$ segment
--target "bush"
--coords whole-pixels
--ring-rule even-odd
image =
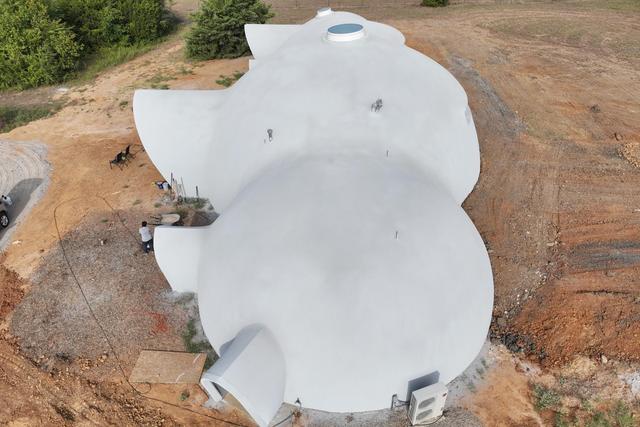
[[[421,4],[422,6],[431,7],[443,7],[448,5],[449,4],[449,0],[422,0]]]
[[[51,15],[71,27],[84,47],[87,53],[94,52],[101,48],[115,45],[128,46],[152,41],[166,34],[175,27],[175,19],[165,5],[165,0],[48,0]]]
[[[175,17],[166,6],[165,0],[116,0],[116,7],[123,17],[122,25],[125,29],[124,34],[124,41],[130,44],[142,42],[149,42],[157,39],[167,34],[175,28],[176,21]]]
[[[175,27],[176,19],[166,6],[166,0],[0,0],[0,89],[23,89],[35,86],[57,83],[68,78],[90,62],[100,60],[97,56],[107,53],[109,57],[100,63],[111,63],[119,59],[125,59],[143,51],[145,46],[165,35]]]
[[[52,84],[65,78],[77,68],[80,55],[81,47],[71,30],[57,20],[51,18],[48,13],[46,5],[42,0],[1,0],[0,8],[0,89],[16,88],[21,89],[46,84]]]
[[[186,53],[189,58],[201,60],[220,58],[234,58],[242,56],[248,53],[249,49],[244,32],[244,25],[248,23],[263,24],[274,15],[270,13],[270,7],[259,0],[204,0],[199,11],[193,14],[195,25],[187,36],[186,43]]]
[[[555,407],[560,403],[561,397],[553,390],[549,388],[545,387],[541,385],[534,385],[534,396],[535,400],[534,405],[537,410],[543,410]]]

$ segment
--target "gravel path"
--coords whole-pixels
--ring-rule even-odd
[[[6,194],[12,199],[13,203],[8,212],[11,222],[8,228],[0,231],[0,252],[9,244],[11,234],[19,223],[45,192],[49,182],[50,165],[46,160],[46,146],[33,142],[15,142],[0,140],[0,194]]]

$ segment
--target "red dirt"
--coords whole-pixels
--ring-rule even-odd
[[[154,324],[151,333],[156,334],[161,333],[165,333],[169,331],[169,326],[166,315],[162,313],[152,312],[147,312],[147,314],[151,316],[154,320]]]
[[[24,295],[24,290],[26,286],[24,280],[19,277],[18,274],[6,268],[2,263],[2,259],[0,259],[0,282],[2,285],[0,288],[0,329],[3,329],[2,326],[13,311]]]
[[[513,326],[518,333],[529,338],[536,346],[532,351],[544,365],[558,365],[571,361],[577,353],[599,359],[603,355],[618,360],[629,360],[640,361],[640,331],[637,323],[640,318],[640,299],[628,283],[633,283],[633,274],[625,270],[617,272],[602,273],[597,277],[591,272],[572,274],[554,281],[553,285],[542,289],[522,311]]]

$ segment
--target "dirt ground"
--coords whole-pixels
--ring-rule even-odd
[[[639,416],[640,378],[640,247],[640,194],[640,5],[632,0],[529,2],[460,2],[438,10],[357,0],[330,5],[391,24],[405,33],[408,45],[435,59],[455,75],[467,91],[481,145],[482,170],[479,183],[464,205],[488,246],[495,278],[495,308],[491,331],[497,359],[473,384],[459,404],[488,426],[556,425],[563,416],[579,425],[610,410],[616,402],[626,402]],[[134,89],[161,83],[173,89],[217,89],[216,78],[247,69],[247,58],[194,64],[184,61],[180,34],[153,51],[105,73],[94,82],[64,90],[45,89],[23,94],[0,94],[0,104],[29,102],[29,97],[65,102],[65,106],[55,115],[0,136],[0,141],[35,142],[45,145],[51,169],[47,191],[7,239],[0,275],[2,324],[0,396],[17,395],[26,399],[37,391],[39,398],[18,409],[13,403],[0,413],[0,421],[10,420],[19,425],[67,422],[68,410],[80,424],[84,415],[100,425],[112,411],[113,422],[134,423],[131,414],[143,414],[142,424],[160,423],[156,416],[161,409],[165,423],[205,423],[214,421],[144,399],[124,383],[112,353],[82,302],[61,251],[53,213],[58,207],[58,224],[72,264],[112,337],[127,371],[142,347],[181,349],[184,324],[193,314],[188,304],[175,303],[153,259],[140,254],[134,242],[136,223],[168,208],[152,181],[161,178],[140,147],[130,107]],[[275,23],[304,22],[325,2],[275,0]],[[130,143],[137,158],[125,169],[109,169],[108,160]],[[342,425],[348,419],[331,422],[307,412],[292,421],[299,425]],[[155,386],[152,392],[179,404],[180,389]],[[185,405],[199,411],[204,395],[195,387]],[[550,406],[540,406],[541,387],[558,397]],[[180,14],[187,17],[197,1],[176,1]],[[100,410],[81,405],[73,396],[91,396]],[[55,397],[47,392],[61,386],[69,397]],[[246,422],[237,411],[223,415]],[[136,413],[125,405],[135,401]]]

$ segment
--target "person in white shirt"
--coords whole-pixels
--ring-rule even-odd
[[[142,246],[145,253],[147,253],[150,251],[154,252],[153,243],[153,238],[150,230],[147,225],[147,221],[143,221],[139,232],[141,236],[142,242]]]
[[[9,196],[3,195],[0,197],[0,201],[4,203],[7,206],[11,206],[12,204],[12,200]]]

